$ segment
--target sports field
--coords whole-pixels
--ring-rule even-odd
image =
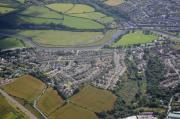
[[[121,4],[125,1],[123,0],[106,0],[105,4],[109,5],[110,6],[116,6]]]
[[[59,96],[56,90],[53,90],[53,89],[49,87],[46,91],[45,93],[40,99],[38,103],[38,106],[42,112],[43,111],[46,115],[50,115],[49,114],[54,111],[59,107],[61,107],[64,103],[63,99]]]
[[[72,104],[68,104],[63,107],[57,110],[53,113],[52,114],[49,118],[52,119],[98,119],[96,115],[94,115],[96,114],[90,111],[88,111],[80,107],[76,106]]]
[[[17,47],[15,48],[20,47],[25,47],[24,44],[24,43],[17,39],[13,38],[3,38],[5,39],[0,39],[0,49],[3,48],[14,48]]]
[[[113,107],[113,105],[116,100],[116,96],[114,95],[110,92],[106,90],[97,89],[97,88],[90,86],[85,86],[79,93],[70,98],[70,101],[74,104],[81,106],[88,109],[89,110],[96,112],[99,112],[111,110]]]
[[[158,39],[158,36],[154,35],[146,35],[141,31],[134,31],[136,32],[131,32],[123,36],[119,40],[112,44],[112,47],[125,46],[137,44],[143,44],[152,42],[157,39]]]
[[[39,80],[29,75],[24,75],[26,76],[23,76],[17,79],[13,82],[9,84],[4,86],[3,89],[9,94],[16,97],[24,99],[28,101],[32,101],[33,100],[38,96],[39,96],[41,92],[45,86],[45,84]]]
[[[16,109],[8,103],[4,97],[0,94],[0,119],[28,119],[23,113]]]

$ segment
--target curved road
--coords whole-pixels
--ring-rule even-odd
[[[1,89],[0,88],[0,93],[5,97],[7,101],[13,104],[17,107],[23,112],[31,119],[39,119],[37,117],[28,110],[22,105],[13,98],[6,93],[6,92]]]

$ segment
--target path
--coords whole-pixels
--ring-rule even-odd
[[[0,88],[0,93],[5,97],[7,101],[13,104],[17,107],[23,112],[31,119],[39,119],[37,117],[28,110],[22,105],[13,98],[6,93],[6,92],[1,89]]]

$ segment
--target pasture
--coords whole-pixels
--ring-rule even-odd
[[[64,13],[73,8],[75,6],[71,3],[52,3],[54,4],[50,4],[46,5],[47,7],[51,9],[59,12]]]
[[[107,111],[112,109],[115,101],[116,101],[116,96],[114,95],[110,92],[106,90],[102,90],[91,86],[85,86],[80,92],[70,98],[70,100],[72,103],[88,109],[89,110],[96,112],[98,112]]]
[[[48,115],[52,112],[56,110],[57,108],[62,106],[64,103],[63,99],[58,95],[57,91],[52,89],[52,88],[49,87],[40,99],[37,104],[38,104],[38,106],[42,112],[43,112],[47,115]]]
[[[28,101],[32,101],[33,100],[38,96],[39,96],[45,86],[45,84],[39,80],[29,75],[24,75],[26,76],[23,76],[17,79],[13,82],[9,84],[4,86],[3,89],[9,94],[16,97],[24,99]]]
[[[95,113],[89,111],[77,106],[74,105],[70,103],[68,104],[67,104],[63,107],[57,110],[53,113],[51,114],[49,118],[52,119],[98,119],[96,115],[95,114]]]
[[[138,44],[143,44],[152,42],[157,39],[158,39],[158,36],[154,35],[146,35],[141,31],[134,31],[136,32],[131,32],[123,36],[119,40],[112,44],[112,47],[125,46],[133,45]]]
[[[68,14],[77,13],[82,13],[93,12],[96,10],[92,7],[87,5],[81,4],[74,4],[73,8],[72,8],[68,11],[67,12]]]
[[[17,47],[15,48],[20,47],[25,47],[24,43],[21,41],[17,39],[13,38],[3,38],[5,39],[0,39],[0,49],[3,48],[14,48]]]
[[[0,94],[0,118],[3,119],[27,119],[27,118],[23,113],[16,109],[8,103],[4,97]]]
[[[57,46],[72,46],[85,45],[91,43],[96,42],[102,39],[103,38],[103,34],[100,32],[73,32],[67,31],[49,30],[26,30],[28,31],[24,31],[20,32],[20,34],[25,36],[32,37],[34,42],[36,42],[42,45]]]
[[[121,4],[125,1],[123,0],[106,0],[105,3],[106,4],[110,6],[116,6]]]

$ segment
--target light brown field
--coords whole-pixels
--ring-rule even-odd
[[[116,6],[121,4],[125,1],[123,0],[108,0],[104,3],[111,6]]]

